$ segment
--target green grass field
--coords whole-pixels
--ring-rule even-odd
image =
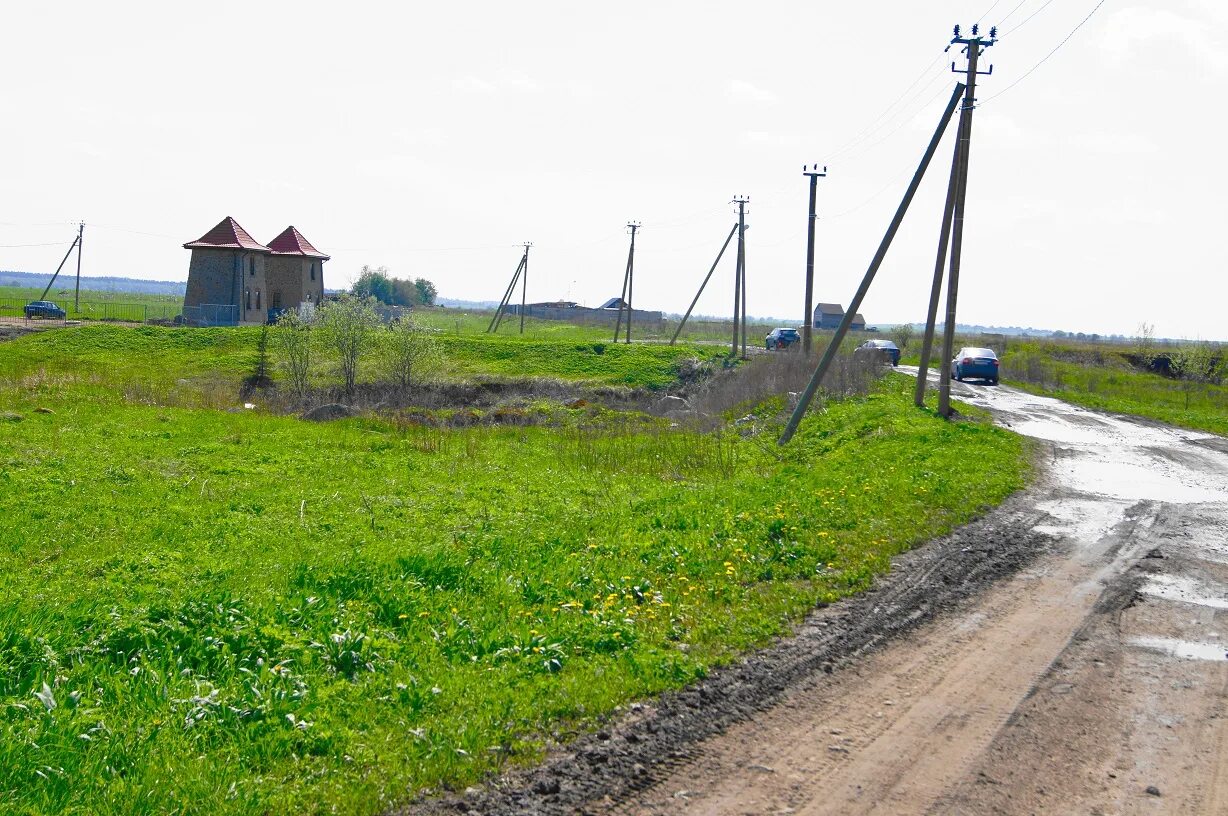
[[[79,294],[80,308],[75,308],[72,281],[58,280],[46,297],[67,311],[69,320],[118,320],[139,322],[143,320],[170,319],[181,312],[183,303],[182,295],[166,295],[82,289]],[[42,288],[18,287],[0,287],[0,316],[21,316],[24,304],[36,299],[42,294]]]
[[[1141,416],[1188,428],[1228,435],[1228,385],[1177,379],[1135,369],[1125,358],[1126,348],[1081,348],[1052,343],[1015,344],[1003,359],[1005,381],[1023,388],[1098,410]]]
[[[103,327],[42,332],[0,345],[0,669],[0,812],[69,814],[376,813],[426,787],[462,786],[499,767],[540,757],[545,741],[593,726],[617,704],[682,685],[785,630],[811,607],[865,589],[893,555],[958,524],[1022,486],[1029,468],[1022,439],[983,422],[947,423],[911,407],[908,378],[890,375],[867,397],[825,404],[783,450],[770,434],[696,433],[645,418],[580,408],[543,427],[433,429],[393,419],[358,418],[322,425],[256,411],[214,410],[155,394],[212,380],[235,388],[249,366],[257,331]],[[594,351],[591,342],[469,338],[447,346],[450,376],[542,376],[655,387],[666,383],[679,357],[705,351],[642,346]]]

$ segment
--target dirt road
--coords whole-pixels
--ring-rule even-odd
[[[525,778],[506,780],[455,805],[483,813],[746,814],[1228,814],[1228,440],[1094,413],[1015,390],[955,384],[960,398],[992,410],[998,422],[1041,441],[1048,467],[1041,484],[988,518],[906,557],[878,593],[813,615],[797,636],[694,689],[632,712],[608,731],[581,742]]]

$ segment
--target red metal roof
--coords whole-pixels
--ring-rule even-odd
[[[203,236],[195,241],[184,244],[184,248],[217,248],[240,249],[268,252],[269,248],[255,240],[233,217],[227,217]]]
[[[297,255],[327,260],[331,257],[318,251],[294,226],[290,226],[270,242],[268,246],[274,254],[283,255]]]

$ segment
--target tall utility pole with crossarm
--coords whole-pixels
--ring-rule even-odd
[[[817,179],[826,176],[827,166],[819,173],[816,163],[808,170],[804,165],[803,174],[809,178],[809,208],[805,292],[805,312],[803,326],[803,352],[808,357],[812,350],[813,298],[815,241],[817,184]]]
[[[737,248],[737,260],[735,276],[734,311],[734,328],[732,345],[730,353],[731,357],[738,356],[739,336],[741,344],[741,357],[745,359],[747,355],[746,322],[746,283],[745,232],[747,228],[745,222],[746,206],[750,197],[737,195],[732,202],[738,205]]]
[[[950,418],[950,363],[953,353],[956,313],[967,185],[972,118],[975,105],[975,86],[977,76],[992,74],[992,65],[988,71],[978,71],[978,62],[982,51],[996,43],[997,27],[991,28],[988,38],[980,37],[978,24],[971,27],[971,37],[961,37],[960,26],[955,26],[951,45],[964,45],[968,63],[962,72],[966,74],[964,97],[959,119],[957,157],[958,174],[953,205],[953,212],[943,349],[943,356],[940,362],[939,415]],[[952,62],[952,72],[961,72]]]
[[[631,332],[634,262],[636,232],[641,226],[641,222],[629,222],[626,226],[631,237],[628,257],[626,266],[621,300],[619,304],[618,316],[614,333],[613,342],[617,344],[622,323],[622,314],[625,308],[627,315],[625,341],[628,345],[631,341]]]

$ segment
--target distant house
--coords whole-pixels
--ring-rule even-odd
[[[839,327],[846,313],[843,305],[830,303],[820,303],[814,308],[812,328],[833,330]],[[866,322],[862,314],[856,313],[849,327],[851,331],[866,331]]]
[[[192,251],[184,305],[184,321],[200,325],[262,324],[267,321],[269,308],[288,308],[320,302],[323,295],[323,262],[330,258],[318,250],[293,227],[288,227],[267,246],[258,242],[232,217],[227,217],[200,238],[182,245]]]
[[[844,317],[844,309],[842,305],[830,303],[818,303],[814,310],[812,327],[819,329],[836,329]]]
[[[599,308],[616,310],[625,308],[625,301],[620,297],[614,297],[603,303]]]

